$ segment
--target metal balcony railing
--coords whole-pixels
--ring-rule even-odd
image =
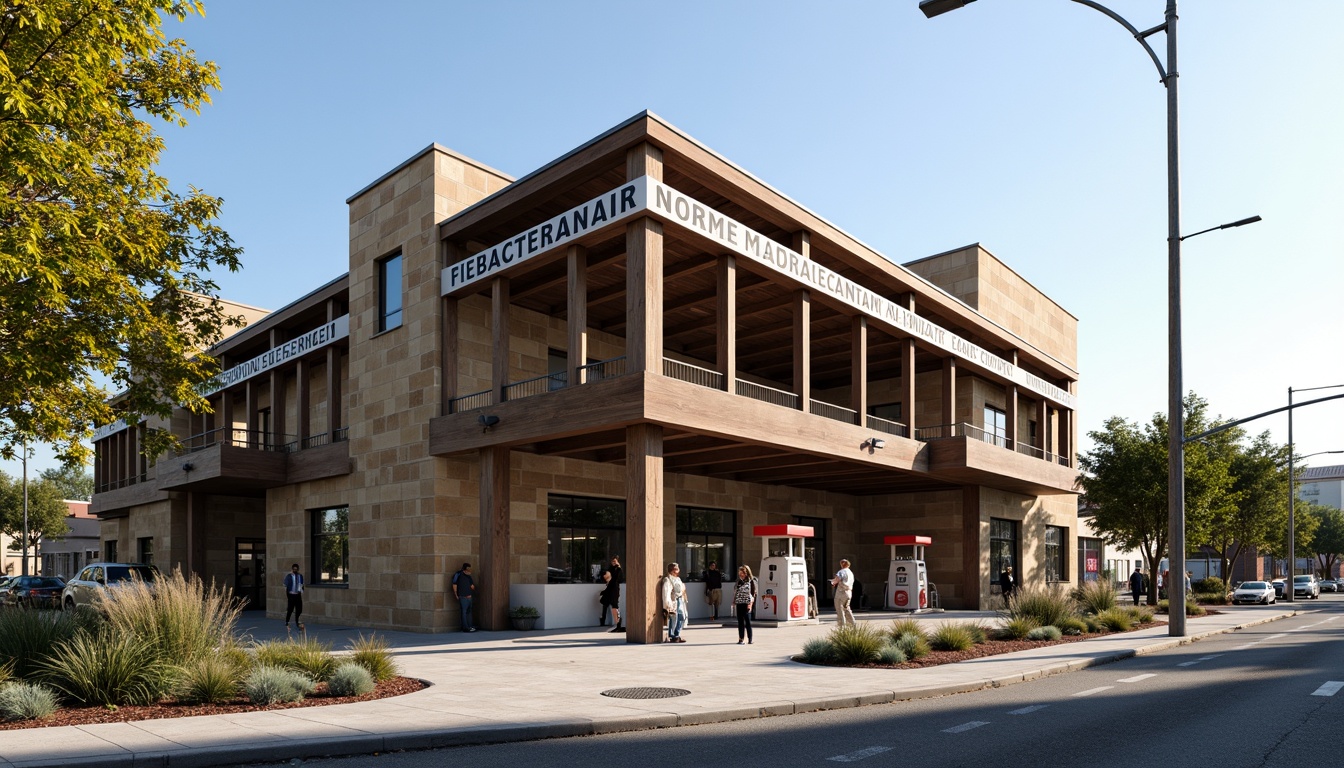
[[[908,437],[908,427],[904,424],[873,416],[869,414],[866,418],[866,424],[867,428],[896,436],[904,437]]]
[[[724,377],[722,373],[668,358],[663,358],[663,372],[665,376],[712,389],[722,389]]]
[[[858,413],[853,410],[815,399],[810,399],[810,412],[823,417],[850,424],[859,424]]]
[[[798,407],[799,398],[797,394],[747,381],[739,378],[736,382],[736,394],[761,401],[794,409]]]
[[[460,413],[487,407],[494,405],[494,390],[486,390],[451,399],[449,403],[449,410],[453,413]]]
[[[182,441],[183,447],[177,455],[183,455],[200,451],[218,444],[224,444],[244,448],[267,451],[287,452],[298,443],[294,435],[274,435],[258,430],[223,427],[192,435]]]

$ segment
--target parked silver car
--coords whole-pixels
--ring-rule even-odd
[[[1247,581],[1238,585],[1232,595],[1232,604],[1238,604],[1245,603],[1272,604],[1276,602],[1275,591],[1272,585],[1264,581]]]
[[[159,573],[155,566],[140,564],[113,563],[93,563],[88,565],[74,578],[66,582],[61,598],[61,605],[66,610],[73,610],[78,607],[96,607],[98,602],[104,598],[108,589],[115,589],[121,584],[129,584],[136,578],[150,583],[158,579]]]
[[[1294,578],[1293,592],[1295,597],[1301,596],[1310,599],[1319,599],[1321,590],[1319,583],[1314,575],[1296,575]]]

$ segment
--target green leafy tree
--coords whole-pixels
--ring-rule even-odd
[[[1084,504],[1096,510],[1092,525],[1109,544],[1141,552],[1150,573],[1156,573],[1160,560],[1167,555],[1169,542],[1167,495],[1168,484],[1167,415],[1157,413],[1146,426],[1116,416],[1107,420],[1101,430],[1089,433],[1095,447],[1078,458],[1081,472],[1078,481],[1084,492]],[[1206,540],[1211,518],[1227,504],[1229,458],[1220,443],[1195,443],[1185,446],[1185,499],[1187,543]],[[1192,393],[1184,401],[1185,435],[1199,434],[1212,427],[1207,402]],[[1149,579],[1149,603],[1157,603],[1156,579]]]
[[[217,371],[217,362],[199,353],[233,323],[215,298],[216,285],[205,276],[214,267],[237,270],[239,250],[215,222],[222,201],[193,188],[181,195],[154,171],[164,144],[150,120],[185,126],[185,112],[198,112],[218,83],[215,64],[199,61],[181,39],[167,40],[161,27],[166,20],[205,12],[194,0],[5,0],[0,7],[0,311],[0,456],[11,459],[21,441],[52,443],[62,461],[77,463],[87,457],[91,428],[123,415],[134,423],[143,415],[169,415],[175,402],[199,409],[204,403],[192,387]],[[157,429],[146,440],[152,454],[167,448],[173,438]],[[120,390],[114,412],[108,390]]]
[[[1317,505],[1299,500],[1295,503],[1294,528],[1295,535],[1294,552],[1296,557],[1309,557],[1315,554],[1313,544],[1318,526],[1322,524],[1321,517],[1312,512]],[[1288,557],[1288,540],[1285,514],[1285,525],[1264,545],[1264,552],[1276,560],[1286,561]],[[1292,571],[1292,564],[1287,567]]]
[[[1284,536],[1287,529],[1288,447],[1275,445],[1267,432],[1257,436],[1248,447],[1241,444],[1241,429],[1231,429],[1221,434],[1229,437],[1215,448],[1230,453],[1231,488],[1227,498],[1230,504],[1218,507],[1212,516],[1207,542],[1219,555],[1223,575],[1228,575],[1242,556],[1253,548],[1262,550]]]
[[[53,539],[65,536],[70,530],[67,522],[68,508],[63,502],[57,486],[43,480],[29,480],[27,489],[28,499],[28,553],[31,557],[39,540],[43,538]],[[0,532],[13,538],[8,549],[19,553],[23,548],[24,515],[22,478],[12,478],[0,471]]]
[[[1308,550],[1316,556],[1323,576],[1329,577],[1344,550],[1344,512],[1335,508],[1309,502],[1300,502],[1304,507],[1303,516],[1309,516],[1317,520],[1317,526],[1313,534]]]
[[[41,480],[45,481],[55,486],[62,499],[90,501],[94,491],[94,477],[81,467],[75,467],[66,465],[59,468],[42,470],[39,474]]]

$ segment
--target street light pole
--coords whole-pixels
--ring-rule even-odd
[[[21,568],[21,575],[28,576],[28,560],[29,518],[28,477],[27,468],[28,448],[26,438],[22,445],[23,454],[22,460],[23,518]]]

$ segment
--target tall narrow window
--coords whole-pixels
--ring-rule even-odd
[[[138,562],[147,565],[154,565],[154,539],[150,537],[138,539]]]
[[[312,511],[312,584],[349,584],[349,511],[347,506]]]
[[[1066,552],[1064,544],[1067,537],[1067,530],[1061,527],[1047,526],[1045,530],[1045,554],[1046,582],[1059,582],[1064,580],[1066,571]]]
[[[547,583],[592,583],[600,579],[603,568],[609,563],[611,556],[625,556],[625,501],[620,499],[589,498],[557,495],[549,495],[548,500],[548,558]]]
[[[1016,565],[1018,544],[1018,524],[1014,521],[1002,519],[990,518],[990,579],[996,582],[1006,567]],[[1017,573],[1017,580],[1020,584],[1023,576],[1019,569],[1015,569]]]
[[[400,327],[402,320],[402,254],[396,254],[378,262],[379,317],[378,331],[381,332]]]
[[[984,410],[984,441],[1003,447],[1007,447],[1006,420],[1006,412],[993,406],[985,405]]]
[[[118,540],[109,540],[104,542],[105,562],[118,562]]]

